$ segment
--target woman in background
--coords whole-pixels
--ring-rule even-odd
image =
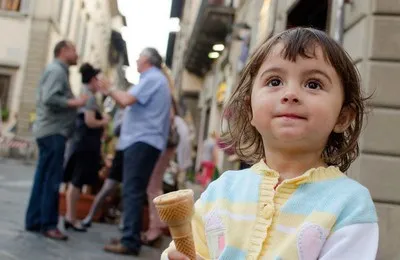
[[[76,208],[80,195],[81,190],[83,185],[94,185],[98,179],[98,172],[100,168],[101,158],[101,139],[104,129],[109,124],[109,118],[100,114],[100,108],[96,100],[95,94],[98,89],[98,81],[97,76],[100,72],[100,70],[93,68],[91,64],[86,63],[81,66],[80,71],[82,76],[83,90],[89,97],[86,105],[79,110],[76,122],[76,129],[71,144],[71,156],[66,165],[64,181],[69,183],[66,196],[66,212],[64,225],[66,229],[72,228],[74,230],[80,232],[85,232],[86,230],[76,218]]]
[[[177,183],[178,189],[184,189],[185,187],[187,171],[193,165],[192,154],[192,148],[190,128],[183,118],[176,114],[174,121],[179,137],[179,142],[176,151],[177,157],[177,161],[179,168],[177,179]]]
[[[111,168],[109,174],[106,179],[101,189],[97,194],[94,200],[90,210],[88,214],[82,222],[82,226],[87,228],[91,226],[92,220],[97,211],[104,201],[108,195],[110,195],[118,186],[122,181],[123,154],[123,152],[117,145],[114,158],[113,157]],[[119,109],[116,113],[114,117],[114,121],[113,132],[116,137],[119,137],[122,123],[123,113],[124,109]]]

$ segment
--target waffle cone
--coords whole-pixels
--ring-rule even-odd
[[[192,260],[196,260],[196,254],[192,232],[191,224],[191,220],[193,213],[193,208],[194,202],[192,190],[181,190],[165,194],[158,197],[153,200],[161,220],[165,222],[169,226],[170,232],[175,244],[177,250],[187,256]]]

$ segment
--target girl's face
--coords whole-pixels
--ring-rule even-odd
[[[261,66],[254,81],[251,97],[251,104],[253,117],[251,122],[261,135],[265,146],[294,152],[310,150],[322,152],[332,131],[343,132],[351,122],[351,115],[344,109],[341,114],[344,97],[342,84],[334,68],[324,60],[322,49],[316,45],[314,58],[305,58],[298,56],[295,62],[283,59],[281,53],[283,46],[277,43]]]

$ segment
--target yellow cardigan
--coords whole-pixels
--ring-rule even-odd
[[[194,237],[197,254],[204,259],[271,259],[275,260],[298,259],[310,259],[310,254],[315,256],[314,260],[319,256],[327,239],[335,232],[346,227],[358,224],[377,223],[377,218],[375,208],[368,190],[353,180],[344,175],[338,168],[332,167],[311,169],[302,175],[292,179],[285,180],[277,186],[279,174],[261,161],[249,169],[225,172],[219,179],[210,184],[195,205],[195,213],[192,223]],[[161,259],[167,259],[164,254]]]

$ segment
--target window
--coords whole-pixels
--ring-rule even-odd
[[[11,76],[9,75],[0,74],[0,101],[1,107],[0,109],[6,109],[8,104],[8,99],[10,86],[11,80]]]
[[[0,0],[0,10],[11,11],[20,11],[21,0]]]

